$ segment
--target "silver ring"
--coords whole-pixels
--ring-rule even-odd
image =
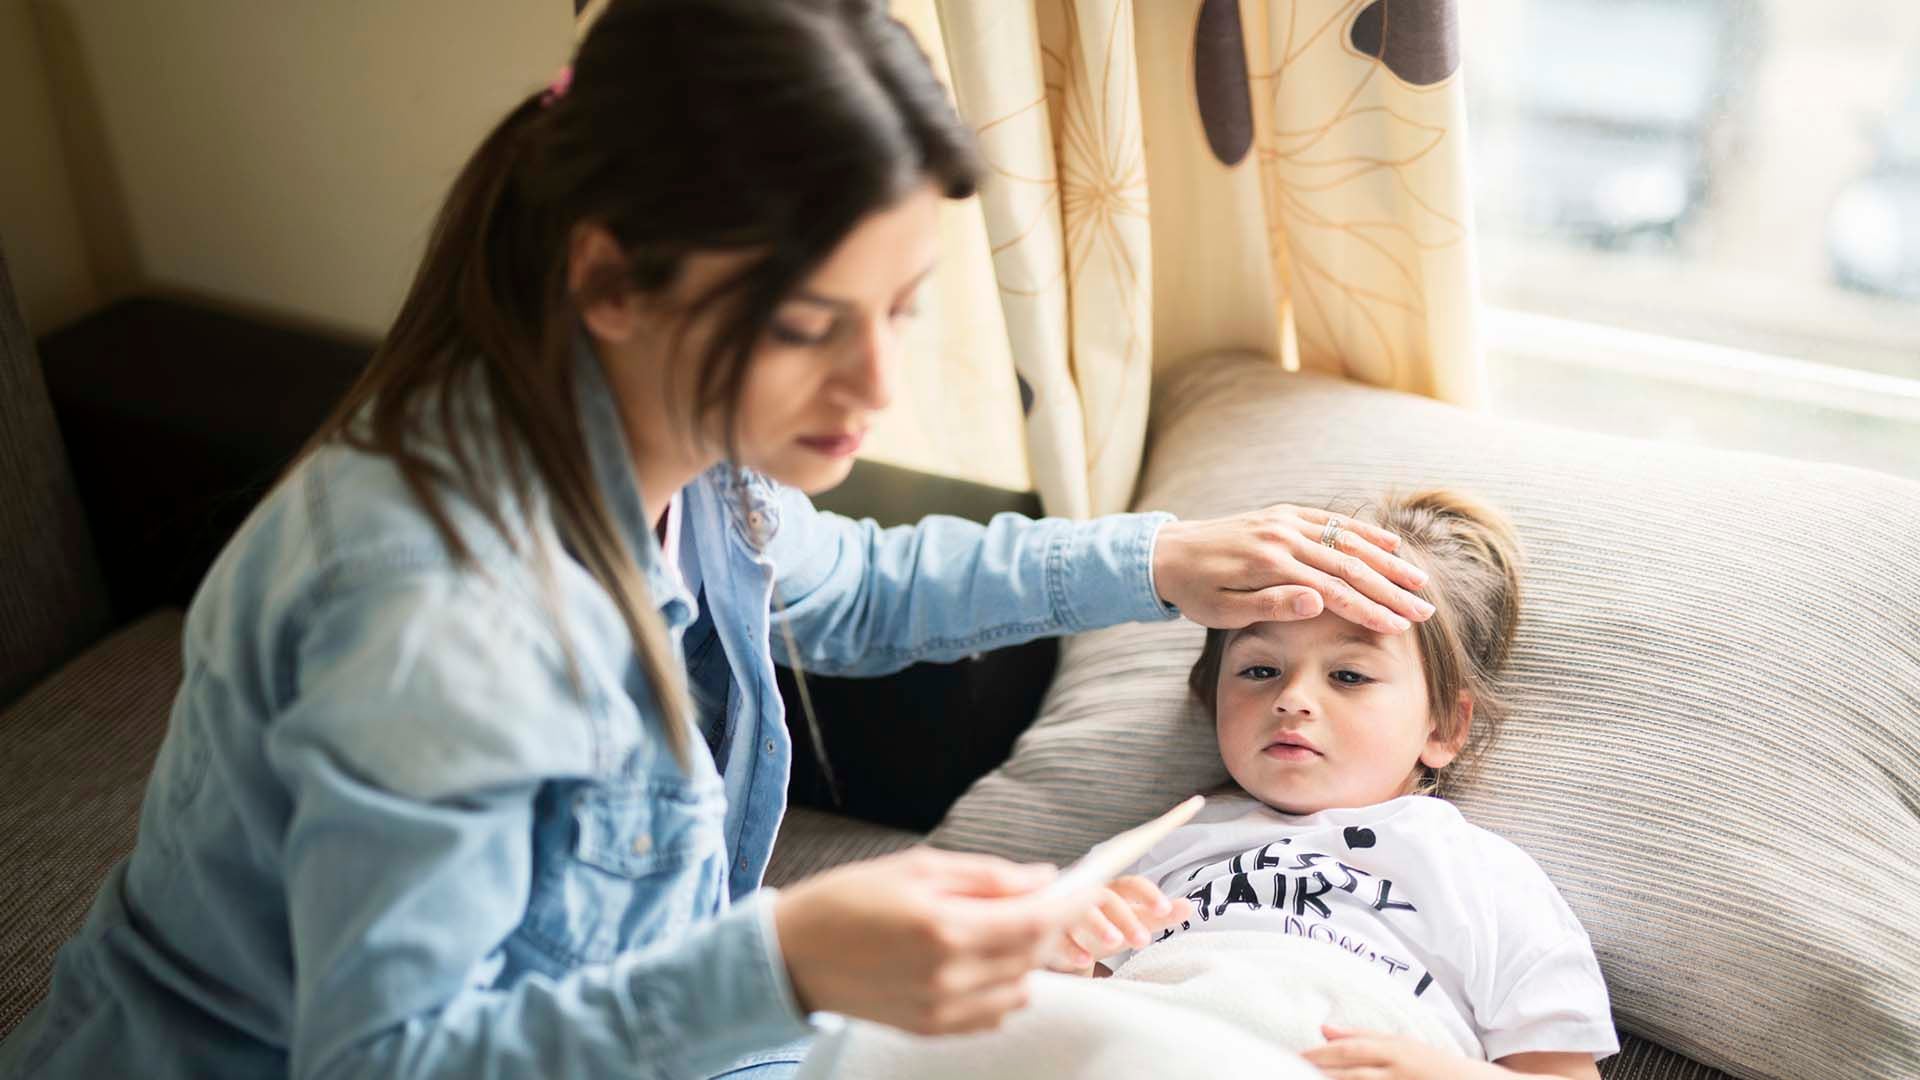
[[[1324,527],[1320,537],[1320,543],[1331,548],[1338,549],[1338,539],[1342,529],[1342,519],[1335,516],[1329,518]]]

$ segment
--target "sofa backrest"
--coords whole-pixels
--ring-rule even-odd
[[[37,677],[78,652],[108,629],[106,599],[30,333],[18,308],[4,252],[0,250],[0,707],[18,697]]]

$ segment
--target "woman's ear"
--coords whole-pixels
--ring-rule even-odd
[[[575,226],[570,237],[567,271],[567,290],[578,299],[580,319],[595,340],[610,344],[625,344],[639,333],[643,316],[642,300],[637,291],[624,285],[630,261],[610,232],[600,224],[583,222]],[[620,287],[608,288],[611,282],[621,282]]]
[[[1455,760],[1467,741],[1471,728],[1473,709],[1473,699],[1467,691],[1460,691],[1455,708],[1455,729],[1453,739],[1442,738],[1436,725],[1430,729],[1428,741],[1420,756],[1420,762],[1429,768],[1438,769],[1444,768]]]

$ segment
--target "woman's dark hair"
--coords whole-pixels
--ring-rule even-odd
[[[684,760],[690,716],[681,676],[643,579],[593,477],[575,404],[572,358],[580,311],[630,290],[658,294],[671,287],[689,253],[725,249],[748,254],[744,267],[691,304],[682,319],[710,311],[716,327],[701,358],[679,374],[693,377],[694,431],[717,415],[730,455],[737,442],[734,416],[750,357],[777,307],[862,219],[928,183],[952,199],[970,196],[978,173],[973,142],[913,37],[877,3],[848,0],[612,0],[580,44],[564,95],[530,94],[497,125],[463,168],[447,197],[405,301],[370,366],[315,437],[313,447],[335,441],[391,457],[456,560],[470,564],[473,554],[445,511],[443,486],[471,499],[506,538],[504,499],[524,505],[541,489],[560,540],[615,600],[655,690],[673,751]],[[628,260],[570,292],[568,262],[572,234],[583,223],[605,228]],[[507,453],[475,455],[471,421],[453,387],[477,381],[491,405],[490,438]],[[443,449],[453,467],[438,465],[432,449]]]

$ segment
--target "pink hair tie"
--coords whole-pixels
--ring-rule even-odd
[[[573,72],[571,64],[562,67],[556,75],[540,98],[541,107],[549,107],[568,93],[571,85]]]

